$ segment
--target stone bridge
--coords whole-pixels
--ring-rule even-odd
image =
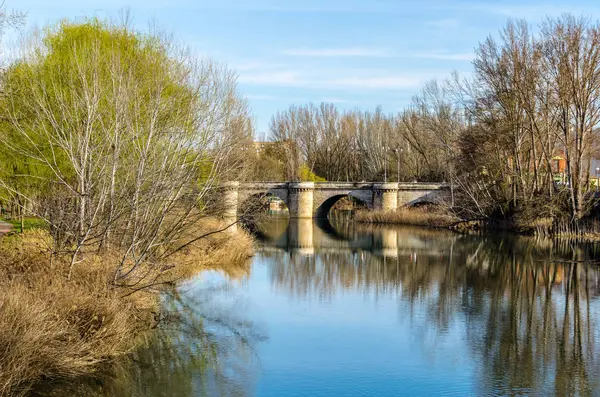
[[[436,203],[440,201],[448,189],[446,184],[432,183],[363,183],[325,182],[320,183],[308,182],[285,182],[277,183],[255,182],[247,183],[229,182],[223,185],[225,212],[225,216],[236,216],[239,208],[243,207],[244,203],[250,200],[271,195],[280,198],[287,206],[290,216],[294,218],[321,218],[326,217],[329,211],[338,200],[344,197],[353,197],[366,204],[368,208],[378,210],[391,210],[420,203]]]

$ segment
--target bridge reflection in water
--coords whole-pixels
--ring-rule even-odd
[[[299,255],[309,256],[322,253],[368,252],[378,257],[398,258],[398,256],[415,254],[417,250],[425,250],[432,254],[440,254],[444,249],[437,244],[427,244],[422,239],[418,238],[419,234],[427,234],[427,230],[419,228],[404,229],[404,233],[399,232],[398,228],[371,226],[327,219],[287,218],[276,218],[268,220],[268,226],[258,224],[254,229],[258,238],[263,243],[259,245],[260,252],[287,252]],[[456,235],[437,231],[436,235],[445,235],[450,239]]]
[[[598,245],[579,245],[566,242],[560,243],[510,235],[469,236],[412,228],[362,227],[350,224],[334,224],[292,220],[270,223],[259,250],[262,260],[268,264],[271,284],[276,291],[308,302],[339,301],[360,291],[366,296],[398,300],[399,329],[410,328],[422,335],[416,338],[434,362],[448,360],[467,361],[474,367],[473,384],[460,391],[472,395],[502,395],[523,394],[546,395],[597,395],[600,391],[600,347],[597,342],[600,310],[600,273],[598,267],[582,263],[598,257],[600,251]],[[447,338],[461,340],[457,357],[447,356]],[[440,379],[431,372],[432,381]]]
[[[136,352],[126,375],[90,393],[74,392],[53,395],[140,397],[172,395],[195,397],[208,395],[263,396],[363,395],[382,396],[413,395],[490,395],[589,396],[600,395],[600,327],[600,272],[598,266],[582,263],[600,256],[599,245],[548,241],[509,235],[468,236],[416,228],[367,227],[345,222],[277,219],[251,228],[261,241],[250,273],[244,281],[228,281],[215,274],[227,287],[217,290],[200,275],[193,288],[183,287],[163,301],[164,309],[178,314],[181,324],[170,323]]]

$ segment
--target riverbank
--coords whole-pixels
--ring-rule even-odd
[[[526,221],[519,219],[484,219],[462,220],[438,209],[424,208],[403,208],[393,211],[359,211],[354,218],[356,222],[368,224],[386,224],[407,225],[434,228],[442,228],[465,234],[484,231],[497,232],[499,231],[550,238],[573,240],[584,242],[600,242],[600,222],[592,218],[581,220],[577,225],[567,220],[555,221],[549,218],[538,218]]]
[[[104,367],[135,348],[139,336],[153,327],[160,316],[159,299],[160,285],[175,284],[203,270],[219,270],[235,276],[248,271],[247,260],[252,254],[252,238],[243,231],[225,231],[211,234],[173,256],[167,264],[147,268],[156,285],[138,291],[135,286],[127,287],[113,285],[115,256],[109,253],[85,255],[83,261],[75,266],[71,279],[67,279],[68,262],[60,258],[50,258],[51,241],[47,233],[39,229],[4,237],[0,242],[0,344],[0,396],[24,396],[43,382],[92,376]],[[198,226],[197,231],[204,233],[208,230],[220,230],[218,221],[210,221]]]

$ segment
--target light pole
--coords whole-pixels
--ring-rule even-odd
[[[397,161],[397,182],[400,183],[400,154],[402,151],[402,149],[396,148],[394,150],[395,155],[396,153]]]
[[[384,182],[387,182],[387,147],[384,146],[383,148],[384,152]]]
[[[326,159],[325,163],[327,164],[330,160],[330,156],[329,155],[330,149],[328,145],[326,148]],[[330,167],[328,165],[327,169],[326,176],[325,176],[328,181],[332,180],[331,179],[330,171]]]
[[[599,189],[599,186],[600,182],[599,177],[600,167],[596,167],[596,191],[600,190]]]

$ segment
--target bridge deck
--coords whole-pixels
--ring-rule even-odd
[[[367,189],[372,189],[374,186],[382,184],[384,182],[315,182],[313,187],[317,190],[344,190]],[[444,183],[402,182],[398,183],[394,182],[387,182],[386,185],[397,185],[399,190],[438,190],[448,188],[448,184]],[[243,182],[239,184],[239,188],[248,190],[269,189],[289,189],[295,182]]]

